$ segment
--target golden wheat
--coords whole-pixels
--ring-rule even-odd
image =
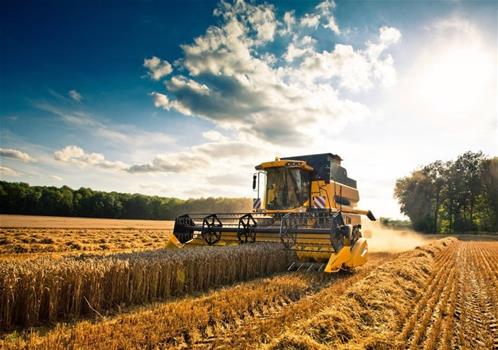
[[[167,234],[170,230],[163,229],[119,228],[107,228],[0,228],[0,258],[8,259],[16,256],[18,257],[31,258],[33,254],[99,252],[118,252],[159,249],[165,246]]]
[[[105,256],[97,255],[84,255],[77,257],[67,257],[60,259],[41,258],[27,261],[0,261],[0,325],[4,330],[16,325],[27,326],[90,315],[122,306],[140,304],[208,289],[208,288],[266,275],[287,269],[290,254],[278,245],[266,244],[247,245],[224,247],[202,247],[179,250],[159,250],[134,253],[123,253]]]
[[[94,349],[179,348],[250,348],[269,347],[273,349],[291,349],[422,348],[429,349],[468,348],[492,348],[498,344],[497,312],[498,282],[498,243],[460,242],[453,239],[445,239],[399,255],[394,261],[372,254],[370,262],[353,275],[303,275],[286,273],[238,284],[211,292],[206,295],[181,298],[144,307],[101,319],[97,322],[82,321],[70,324],[60,324],[47,332],[46,328],[7,335],[0,343],[0,349],[55,349],[80,348]],[[186,268],[184,284],[179,295],[203,286],[190,281],[191,276]],[[80,260],[95,259],[99,261],[117,257],[85,256]],[[137,281],[133,288],[145,293],[143,283]],[[198,258],[193,266],[196,270],[204,263]],[[213,267],[213,280],[221,270]],[[117,254],[124,257],[131,254]],[[198,250],[211,248],[192,248]]]
[[[142,348],[160,343],[166,347],[179,345],[186,342],[194,342],[215,334],[223,334],[229,324],[235,324],[250,315],[263,314],[272,303],[288,304],[301,298],[314,289],[324,285],[330,280],[330,276],[315,274],[292,274],[286,273],[242,283],[197,297],[188,297],[144,308],[131,313],[126,313],[111,319],[96,323],[82,321],[74,325],[60,326],[41,336],[32,332],[26,341],[7,342],[4,347],[46,349],[89,348]]]
[[[393,262],[389,262],[376,269],[369,275],[351,288],[332,305],[310,319],[293,325],[292,329],[273,342],[268,348],[275,349],[291,348],[312,349],[319,349],[328,347],[339,348],[390,348],[394,346],[394,332],[399,320],[405,318],[410,314],[413,307],[413,299],[423,294],[426,281],[430,279],[434,258],[436,254],[442,251],[456,240],[450,238],[433,243],[404,254]]]
[[[321,308],[332,303],[348,286],[364,277],[366,273],[358,270],[358,273],[318,274],[287,273],[243,283],[212,292],[207,295],[193,298],[183,298],[176,301],[164,303],[96,323],[85,321],[72,325],[60,326],[44,335],[32,333],[24,340],[6,343],[4,347],[42,349],[88,348],[143,348],[159,344],[169,347],[178,346],[191,347],[228,346],[249,348],[261,339],[277,335],[287,322],[304,317],[308,317]],[[381,254],[375,253],[366,270],[370,270],[379,263],[393,257],[389,254]],[[276,318],[278,310],[282,311],[281,318]]]

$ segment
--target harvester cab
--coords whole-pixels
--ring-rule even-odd
[[[329,153],[282,158],[259,164],[253,177],[253,189],[256,194],[253,200],[253,210],[249,213],[186,214],[176,218],[173,233],[169,235],[168,245],[172,247],[182,247],[186,244],[221,245],[260,242],[280,242],[285,248],[295,251],[298,259],[288,269],[322,270],[326,272],[333,272],[362,265],[366,262],[368,250],[367,243],[361,232],[361,216],[365,215],[371,220],[376,220],[371,211],[356,208],[359,198],[356,181],[348,177],[346,169],[341,166],[342,159],[337,155]]]

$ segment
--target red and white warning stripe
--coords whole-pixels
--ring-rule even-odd
[[[253,209],[260,209],[261,207],[261,199],[259,198],[254,198],[253,201]]]
[[[314,197],[314,206],[315,208],[324,209],[326,208],[326,198],[323,196],[318,196]]]

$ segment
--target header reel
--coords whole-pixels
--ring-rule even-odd
[[[315,249],[321,251],[337,252],[347,245],[353,245],[361,236],[361,225],[346,225],[342,213],[328,210],[314,210],[308,212],[279,214],[271,216],[255,213],[208,214],[182,215],[176,219],[173,233],[181,244],[201,240],[208,245],[222,245],[232,243],[246,244],[258,241],[269,242],[281,242],[288,249],[307,251]]]

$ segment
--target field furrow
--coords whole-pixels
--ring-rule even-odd
[[[337,299],[346,290],[362,279],[376,267],[386,262],[395,258],[398,254],[380,253],[375,253],[370,256],[368,264],[356,270],[354,274],[341,273],[333,276],[330,282],[324,288],[317,291],[298,300],[292,302],[287,305],[283,305],[273,302],[274,307],[271,312],[244,317],[241,321],[230,325],[220,334],[212,336],[197,343],[192,345],[192,348],[215,348],[219,349],[246,348],[253,348],[255,344],[263,345],[268,343],[277,336],[283,333],[288,325],[300,320],[306,319],[312,316],[321,310],[333,304]]]
[[[0,235],[9,254],[0,255],[0,349],[64,350],[69,349],[304,349],[498,349],[498,242],[480,241],[467,236],[462,241],[452,238],[428,241],[426,245],[400,253],[370,253],[368,263],[353,272],[341,272],[336,274],[288,272],[286,268],[295,255],[277,245],[257,244],[221,247],[198,247],[180,250],[151,249],[161,242],[162,231],[155,227],[142,227],[140,222],[129,228],[123,222],[109,222],[107,228],[70,226],[5,228]],[[141,251],[116,253],[126,247],[126,243],[137,246]],[[29,248],[29,253],[17,254],[10,251],[17,245]],[[81,250],[92,251],[91,255],[78,253],[79,246],[69,242],[81,243]]]
[[[456,310],[459,287],[463,282],[464,277],[461,268],[462,249],[458,249],[455,263],[456,265],[455,274],[451,288],[450,294],[443,309],[441,318],[442,318],[439,329],[440,329],[439,335],[437,331],[432,332],[430,339],[432,340],[433,348],[436,349],[447,350],[451,349],[451,341],[453,334],[455,309]],[[430,346],[430,341],[426,343]]]
[[[455,253],[454,249],[448,248],[441,253],[435,260],[435,272],[432,273],[425,288],[425,293],[421,295],[419,300],[415,304],[410,316],[407,320],[399,322],[404,327],[399,332],[398,340],[405,343],[407,342],[412,344],[415,347],[419,339],[424,328],[421,324],[423,315],[425,314],[426,320],[431,315],[427,309],[427,305],[432,305],[436,302],[440,292],[441,286],[445,284],[448,277],[448,267],[452,264]]]
[[[452,266],[447,281],[440,294],[439,299],[433,309],[425,330],[420,333],[424,334],[419,338],[418,342],[419,346],[423,344],[423,349],[430,350],[438,347],[439,341],[443,339],[444,335],[441,333],[444,331],[441,327],[443,323],[444,319],[447,314],[447,308],[451,306],[450,299],[456,287],[457,277],[456,267]]]
[[[27,335],[26,341],[22,340],[7,345],[13,348],[46,349],[65,349],[69,347],[89,349],[95,347],[100,349],[117,348],[144,348],[155,344],[163,348],[191,348],[193,344],[222,334],[234,324],[240,323],[247,317],[257,318],[268,314],[279,307],[283,307],[319,290],[331,282],[330,277],[318,274],[285,273],[284,274],[244,283],[212,292],[204,296],[183,298],[176,301],[155,305],[94,323],[84,321],[72,325],[60,326],[44,335],[34,333]]]
[[[344,294],[337,298],[334,304],[325,308],[308,320],[297,322],[284,334],[270,345],[270,349],[284,349],[291,348],[295,349],[350,348],[391,348],[401,343],[395,341],[395,336],[398,332],[399,327],[398,320],[408,318],[414,307],[414,301],[419,300],[424,293],[427,285],[431,280],[437,286],[443,278],[430,278],[440,269],[434,270],[435,261],[442,252],[443,256],[437,264],[444,266],[450,261],[446,254],[454,254],[453,248],[448,248],[455,240],[449,239],[426,246],[408,253],[401,254],[399,258],[392,262],[388,262],[372,271],[368,276],[346,290]]]
[[[482,291],[480,294],[480,299],[481,312],[484,317],[483,337],[486,345],[490,348],[498,348],[498,316],[497,312],[498,308],[497,303],[498,302],[496,281],[494,278],[494,271],[491,270],[485,253],[489,250],[488,245],[480,244],[474,246],[474,253],[476,257],[475,264],[474,266],[478,276],[479,287]]]

